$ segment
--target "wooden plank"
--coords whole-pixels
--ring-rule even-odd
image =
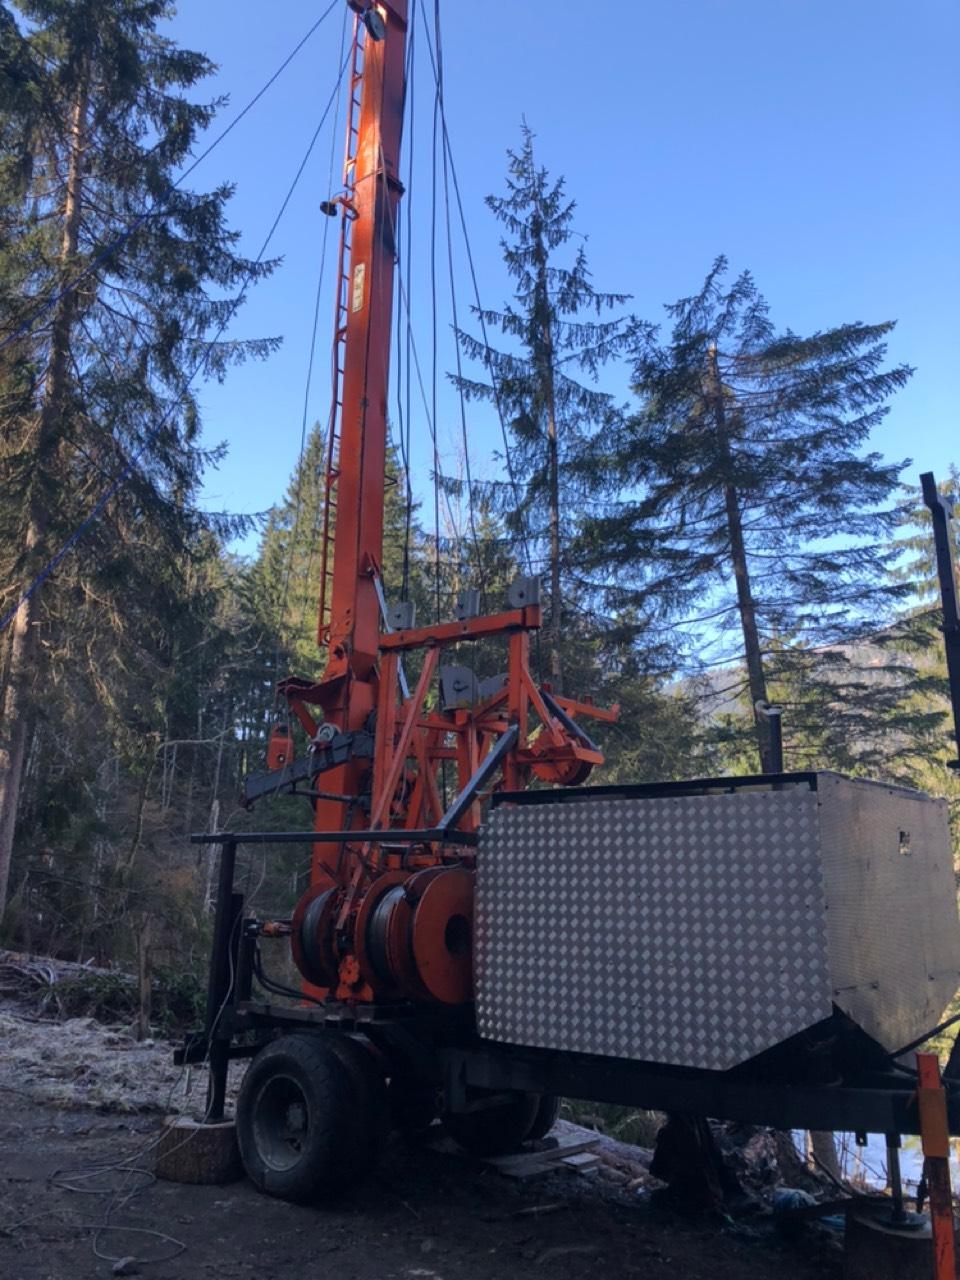
[[[550,1137],[550,1146],[524,1149],[518,1152],[505,1155],[486,1157],[471,1156],[441,1131],[428,1145],[435,1151],[472,1160],[480,1159],[484,1164],[505,1176],[524,1179],[565,1167],[572,1170],[583,1171],[599,1162],[599,1157],[592,1154],[600,1139],[600,1135],[571,1126],[572,1132],[555,1131]]]
[[[597,1160],[591,1153],[596,1143],[596,1138],[581,1139],[571,1136],[554,1146],[539,1150],[528,1150],[514,1154],[487,1158],[486,1163],[507,1176],[523,1178],[547,1172],[565,1164],[574,1168],[568,1162],[584,1155],[591,1161]]]
[[[549,1158],[549,1153],[533,1152],[524,1152],[515,1154],[488,1158],[483,1162],[503,1175],[511,1178],[524,1179],[551,1171],[559,1166],[560,1160]]]
[[[586,1151],[563,1157],[562,1163],[566,1166],[581,1172],[597,1167],[600,1162],[599,1157],[590,1151]]]

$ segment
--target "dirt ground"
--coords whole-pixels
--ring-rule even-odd
[[[112,1262],[95,1257],[93,1245],[109,1258],[136,1257],[139,1274],[159,1280],[191,1280],[206,1275],[225,1278],[279,1275],[295,1278],[335,1272],[339,1280],[486,1280],[493,1277],[579,1277],[602,1272],[609,1276],[642,1276],[651,1280],[766,1280],[839,1276],[839,1256],[821,1245],[787,1245],[766,1231],[667,1216],[596,1174],[557,1173],[520,1183],[451,1156],[392,1145],[377,1176],[354,1197],[318,1208],[302,1208],[260,1196],[247,1182],[221,1187],[193,1187],[159,1182],[114,1171],[90,1177],[93,1167],[113,1163],[145,1146],[157,1129],[157,1117],[133,1117],[48,1107],[5,1094],[0,1135],[0,1181],[4,1186],[0,1219],[0,1275],[6,1280],[84,1280],[112,1275]],[[150,1235],[115,1230],[127,1225],[173,1237],[184,1249]],[[146,1261],[178,1251],[170,1261]],[[116,1202],[132,1191],[136,1192],[125,1206]],[[111,1227],[94,1236],[98,1223]]]
[[[183,1090],[163,1045],[139,1046],[127,1036],[81,1020],[71,1024],[34,1023],[8,1007],[0,1011],[0,1272],[1,1280],[85,1280],[111,1276],[116,1260],[130,1258],[127,1273],[162,1280],[279,1275],[293,1279],[335,1272],[338,1280],[485,1280],[495,1277],[567,1280],[589,1275],[641,1276],[648,1280],[836,1280],[841,1270],[839,1251],[820,1235],[787,1244],[763,1220],[736,1224],[720,1219],[684,1219],[657,1207],[610,1167],[583,1174],[565,1170],[525,1181],[513,1180],[471,1160],[391,1140],[378,1173],[359,1193],[335,1203],[307,1209],[260,1196],[246,1181],[219,1188],[185,1186],[154,1181],[150,1148],[172,1087]]]

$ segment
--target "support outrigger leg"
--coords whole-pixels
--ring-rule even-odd
[[[920,477],[924,500],[931,512],[934,533],[937,568],[943,607],[943,624],[948,674],[958,760],[951,762],[950,768],[960,769],[960,606],[958,596],[953,534],[950,523],[955,517],[951,503],[939,493],[933,473],[925,473]]]
[[[223,843],[220,855],[217,899],[209,974],[205,1028],[209,1073],[206,1120],[211,1123],[223,1121],[229,1060],[229,1035],[221,1034],[221,1022],[231,996],[237,968],[239,929],[243,906],[243,896],[233,892],[237,845],[234,840]]]

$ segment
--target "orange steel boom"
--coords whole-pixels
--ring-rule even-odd
[[[358,11],[355,21],[341,218],[342,227],[336,301],[335,384],[327,451],[327,482],[321,566],[319,641],[329,649],[319,699],[327,720],[348,731],[361,729],[375,707],[380,623],[376,581],[382,558],[390,336],[396,250],[395,233],[401,188],[398,178],[403,109],[407,0],[393,0],[379,7],[387,28],[383,40],[371,39]],[[349,812],[348,802],[325,799],[315,805],[315,829],[323,831],[362,825],[362,814]],[[360,793],[365,765],[359,761],[336,770],[326,790],[346,795]],[[315,849],[313,879],[334,875],[339,850],[318,844]],[[336,554],[331,556],[335,516]]]
[[[385,38],[361,42],[362,23],[356,24],[342,215],[343,226],[336,324],[337,370],[340,398],[332,407],[328,473],[328,513],[336,512],[336,551],[330,576],[331,524],[325,528],[319,641],[330,649],[325,684],[347,679],[348,673],[366,682],[374,676],[379,643],[379,606],[374,580],[382,561],[387,405],[398,205],[403,190],[398,178],[403,108],[407,0],[391,0],[378,6],[386,18]]]
[[[292,924],[292,948],[309,996],[352,1002],[412,1000],[458,1005],[471,997],[472,854],[463,844],[479,825],[481,801],[494,787],[523,788],[533,778],[563,784],[579,783],[604,757],[571,717],[577,713],[609,719],[616,715],[538,689],[529,670],[530,633],[541,625],[536,583],[521,578],[510,611],[414,629],[410,616],[393,634],[382,624],[382,564],[391,320],[393,302],[408,6],[407,0],[347,0],[355,14],[343,192],[324,209],[341,214],[341,236],[336,305],[333,396],[326,459],[326,500],[322,535],[319,643],[327,649],[326,668],[315,684],[291,677],[280,683],[292,716],[310,738],[311,762],[296,776],[311,779],[322,769],[323,790],[309,790],[315,813],[311,886],[296,908]],[[448,646],[493,636],[507,639],[508,671],[494,690],[437,708],[434,690],[441,655]],[[416,688],[408,695],[399,674],[402,654],[413,649],[424,654]],[[268,764],[285,780],[290,769],[289,728],[268,752]],[[441,772],[450,763],[461,799],[448,810]]]

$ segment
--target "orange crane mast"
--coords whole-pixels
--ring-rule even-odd
[[[268,754],[274,782],[254,779],[247,798],[282,789],[291,778],[310,782],[315,832],[310,886],[293,915],[293,950],[310,998],[362,1001],[412,999],[458,1004],[471,997],[470,933],[475,836],[483,798],[499,786],[521,790],[532,778],[569,785],[583,780],[604,757],[573,717],[579,713],[611,720],[616,714],[539,689],[529,670],[530,634],[540,626],[539,583],[522,577],[512,587],[507,611],[480,617],[464,606],[452,621],[416,629],[410,605],[387,609],[382,581],[387,415],[398,210],[403,191],[399,178],[408,15],[408,0],[347,0],[355,11],[343,191],[323,206],[341,220],[334,344],[334,390],[327,444],[318,637],[327,665],[316,683],[291,676],[278,687],[310,742],[307,761],[293,762],[289,729],[280,730]],[[445,649],[492,635],[507,640],[507,672],[492,687],[436,702],[435,689]],[[422,651],[421,673],[411,694],[402,678],[402,654]],[[448,807],[439,775],[444,760],[455,770],[459,801]],[[323,773],[322,792],[311,785]]]

